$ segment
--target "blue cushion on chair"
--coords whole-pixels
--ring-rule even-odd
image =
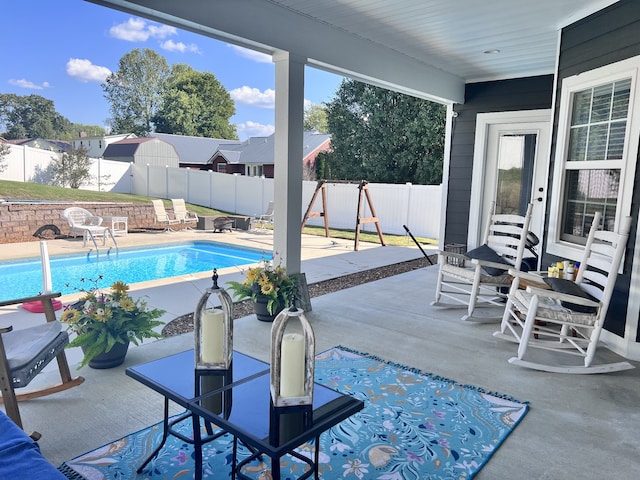
[[[569,279],[545,277],[544,281],[550,286],[552,290],[561,293],[568,294],[598,302],[598,300],[583,290],[580,285]],[[597,307],[577,304],[566,301],[561,301],[561,305],[576,312],[583,313],[593,314],[597,313],[598,309]]]
[[[487,245],[484,244],[464,254],[468,257],[474,259],[504,264],[509,268],[514,266],[507,261]],[[501,269],[488,266],[482,266],[483,270],[489,275],[494,276],[499,276],[506,272],[506,269]]]

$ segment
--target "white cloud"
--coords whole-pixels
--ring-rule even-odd
[[[185,52],[201,54],[201,52],[197,45],[193,44],[186,45],[182,42],[175,42],[170,39],[161,43],[161,48],[168,51],[175,52],[185,53]]]
[[[95,65],[90,61],[86,59],[71,58],[66,65],[66,71],[68,75],[82,82],[103,82],[112,72],[106,67]]]
[[[262,136],[268,136],[274,133],[275,129],[274,125],[266,125],[251,121],[235,124],[240,138],[243,139],[251,137]]]
[[[245,86],[239,87],[241,88],[234,89],[229,92],[232,99],[240,103],[261,108],[274,108],[275,100],[275,91],[272,89],[267,89],[263,92],[256,88]]]
[[[122,40],[133,42],[142,42],[146,41],[150,38],[163,39],[169,36],[176,35],[178,30],[174,27],[161,25],[151,25],[139,18],[131,18],[126,22],[116,25],[110,28],[109,32],[112,37]]]
[[[265,54],[257,51],[234,45],[230,45],[233,50],[241,56],[259,63],[272,63],[272,59],[271,55]]]
[[[37,84],[32,82],[25,79],[10,79],[9,84],[23,88],[37,90],[42,90],[50,86],[48,82],[44,82],[41,84]]]

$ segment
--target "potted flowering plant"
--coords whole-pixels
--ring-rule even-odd
[[[145,338],[162,338],[161,334],[152,329],[164,324],[156,319],[165,314],[164,310],[148,308],[147,304],[143,299],[133,300],[128,293],[128,285],[119,281],[115,282],[107,293],[100,291],[95,280],[96,286],[88,290],[83,290],[84,296],[74,303],[66,307],[61,316],[61,322],[68,324],[68,330],[77,333],[76,337],[69,343],[68,347],[81,347],[85,355],[78,369],[88,364],[94,368],[109,368],[123,363],[130,341],[137,345]]]
[[[274,266],[270,260],[263,260],[260,265],[248,269],[245,280],[241,282],[231,281],[227,283],[235,299],[250,298],[254,301],[254,309],[259,320],[266,321],[272,321],[277,314],[286,307],[289,307],[297,295],[297,285],[294,279],[287,275],[285,267],[279,266]]]

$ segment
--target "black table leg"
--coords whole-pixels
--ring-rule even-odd
[[[151,460],[154,458],[164,445],[168,436],[169,432],[169,412],[168,399],[166,396],[164,399],[164,409],[163,432],[163,437],[161,442],[158,446],[152,453],[137,470],[137,473],[141,473]]]
[[[195,480],[201,480],[202,478],[203,463],[202,452],[202,445],[200,427],[200,419],[196,414],[192,415],[193,433],[194,450],[195,462]]]
[[[320,442],[320,436],[317,436],[315,440],[315,444],[314,461],[315,465],[314,466],[314,472],[315,472],[314,476],[315,480],[319,480],[319,464]]]

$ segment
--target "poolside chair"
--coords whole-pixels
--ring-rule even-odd
[[[69,227],[69,232],[74,238],[79,235],[83,235],[83,246],[85,246],[89,237],[95,242],[95,237],[102,237],[104,246],[106,243],[106,238],[110,231],[108,227],[102,225],[103,217],[96,216],[84,208],[76,207],[69,207],[62,212],[62,217],[67,220]]]
[[[182,223],[186,225],[190,228],[189,225],[198,223],[198,217],[196,213],[192,211],[188,211],[185,203],[184,199],[171,199],[173,205],[174,217]]]
[[[12,326],[0,327],[0,390],[7,415],[22,429],[22,423],[18,405],[18,401],[37,398],[68,389],[76,386],[85,381],[83,377],[72,378],[65,352],[65,347],[69,342],[69,335],[56,318],[52,299],[60,297],[61,293],[49,293],[33,297],[0,302],[0,307],[38,301],[42,303],[45,318],[47,322],[35,326],[14,330]],[[43,368],[56,358],[62,382],[56,385],[43,388],[20,395],[15,395],[15,389],[26,387]]]
[[[630,229],[631,217],[627,217],[622,220],[619,233],[599,230],[601,215],[599,211],[594,217],[575,281],[568,279],[548,278],[530,273],[510,271],[514,278],[508,297],[500,329],[494,336],[519,343],[517,356],[509,359],[510,363],[533,369],[551,372],[575,374],[604,373],[635,368],[626,361],[593,365],[596,349],[608,309]],[[525,360],[529,347],[555,352],[560,355],[548,355],[542,360]],[[568,355],[582,357],[582,365],[558,362],[568,360]]]
[[[273,223],[274,209],[274,201],[269,201],[266,211],[262,214],[257,214],[254,219],[260,224],[260,228],[263,229],[265,223]]]
[[[478,322],[499,321],[502,316],[502,307],[512,279],[508,269],[520,270],[525,251],[532,207],[529,203],[525,216],[494,213],[494,206],[486,228],[481,246],[463,255],[458,253],[439,251],[439,269],[435,300],[430,305],[447,308],[466,307],[468,312],[461,319]],[[492,306],[501,308],[499,316],[475,316],[476,308],[481,306]],[[442,301],[443,297],[449,301]]]
[[[163,201],[160,199],[153,199],[152,202],[154,209],[155,221],[166,225],[165,231],[173,231],[171,226],[182,222],[176,218],[171,218],[166,211],[164,205]]]

